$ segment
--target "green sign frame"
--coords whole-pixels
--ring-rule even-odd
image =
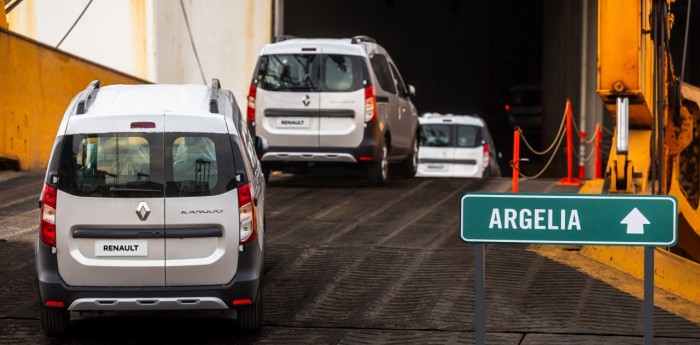
[[[653,246],[672,247],[677,243],[678,204],[675,197],[664,195],[575,194],[501,193],[466,192],[461,199],[461,236],[463,241],[474,243],[530,243],[539,244]]]

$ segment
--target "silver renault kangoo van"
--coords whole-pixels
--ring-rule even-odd
[[[66,110],[54,143],[40,200],[41,214],[36,257],[42,328],[48,335],[60,335],[68,332],[71,312],[96,311],[199,310],[235,310],[238,323],[242,330],[258,330],[262,324],[262,274],[265,244],[265,181],[256,153],[265,150],[265,140],[252,138],[231,92],[220,88],[218,80],[214,79],[211,85],[117,85],[101,87],[99,81],[94,81],[74,98]]]

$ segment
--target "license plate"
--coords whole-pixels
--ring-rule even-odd
[[[148,242],[145,240],[99,240],[95,242],[95,257],[106,257],[147,256],[148,254]]]
[[[446,166],[443,164],[430,164],[426,166],[428,170],[437,171],[442,171],[446,170]]]
[[[310,128],[310,122],[309,118],[297,118],[285,117],[283,118],[279,118],[276,120],[277,128]]]

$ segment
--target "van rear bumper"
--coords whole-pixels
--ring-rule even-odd
[[[36,248],[36,263],[38,286],[41,304],[48,300],[62,302],[66,308],[78,311],[117,310],[211,310],[233,308],[233,301],[244,299],[257,300],[263,265],[263,255],[258,244],[259,238],[244,246],[244,251],[240,252],[237,272],[234,278],[230,283],[222,285],[160,287],[122,287],[118,286],[102,287],[90,287],[69,286],[61,278],[58,271],[57,256],[51,252],[51,247],[39,242]]]
[[[338,163],[342,164],[353,163],[378,159],[380,152],[380,145],[384,134],[382,126],[378,121],[368,123],[364,130],[363,141],[357,147],[298,147],[276,146],[272,143],[266,153],[262,156],[261,161],[266,168],[271,168],[275,169],[290,165],[296,165],[308,163],[326,163],[331,164]]]

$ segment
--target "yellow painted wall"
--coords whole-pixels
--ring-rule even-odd
[[[100,78],[102,85],[148,83],[142,80],[70,55],[11,32],[0,27],[0,84],[2,88],[0,95],[0,158],[18,159],[22,170],[42,169],[46,167],[54,139],[63,115],[71,99],[93,80]]]
[[[6,14],[4,6],[2,7],[4,8],[0,9],[0,27],[7,29],[8,28],[8,24],[6,18]]]

